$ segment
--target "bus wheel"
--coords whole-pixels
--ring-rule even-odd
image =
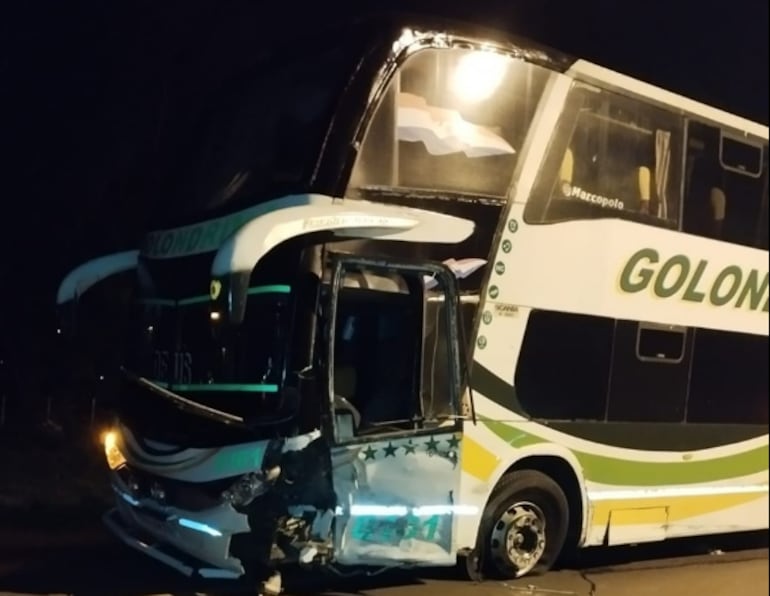
[[[493,493],[485,510],[482,523],[485,543],[485,563],[492,574],[508,579],[546,572],[553,565],[564,545],[567,533],[569,510],[566,496],[558,484],[545,474],[532,470],[522,470],[503,477]]]

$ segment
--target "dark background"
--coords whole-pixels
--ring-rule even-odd
[[[768,120],[768,1],[653,0],[642,4],[615,0],[484,0],[462,2],[409,0],[272,4],[254,0],[37,1],[3,1],[0,14],[0,190],[2,201],[0,244],[0,389],[36,411],[41,396],[57,391],[64,361],[55,348],[54,292],[61,277],[79,262],[103,253],[135,247],[146,215],[163,199],[162,183],[183,148],[193,142],[196,119],[223,82],[254,60],[260,50],[276,38],[291,39],[305,26],[369,11],[398,8],[464,18],[526,36],[562,50],[764,123]],[[87,372],[92,376],[107,372],[108,360]]]

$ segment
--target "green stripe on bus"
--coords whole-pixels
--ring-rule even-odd
[[[247,295],[252,295],[268,293],[281,293],[286,294],[290,293],[291,289],[290,285],[283,285],[278,284],[272,285],[258,286],[252,287],[247,290]]]
[[[662,485],[703,483],[726,480],[767,471],[769,450],[766,444],[740,453],[703,460],[675,462],[654,462],[636,461],[594,454],[570,449],[580,463],[587,480],[608,485],[657,486]],[[507,443],[515,447],[552,442],[543,438],[505,423],[484,419],[481,421],[496,435]]]
[[[264,393],[274,393],[278,392],[278,384],[256,384],[234,383],[211,383],[189,384],[172,384],[151,380],[152,383],[165,388],[170,388],[176,391],[199,392],[241,392]]]
[[[191,297],[175,300],[159,298],[153,298],[141,299],[140,303],[149,305],[172,306],[178,305],[183,306],[205,303],[212,301],[209,295],[199,295]],[[274,293],[279,294],[289,294],[292,288],[288,285],[274,284],[269,285],[250,287],[247,291],[247,295],[254,295]]]
[[[207,303],[211,301],[210,297],[207,295],[201,295],[188,298],[183,298],[178,300],[178,305],[183,306],[196,304]]]

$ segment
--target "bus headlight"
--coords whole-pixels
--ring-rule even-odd
[[[115,431],[106,431],[103,436],[102,439],[105,455],[108,465],[111,470],[115,470],[125,464],[126,460],[118,447],[118,433]]]

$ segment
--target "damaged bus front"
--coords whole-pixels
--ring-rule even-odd
[[[199,155],[139,249],[95,260],[76,269],[60,285],[58,304],[65,310],[101,278],[134,271],[137,297],[130,357],[125,363],[118,422],[104,443],[117,505],[104,519],[123,542],[189,575],[217,578],[255,577],[283,563],[362,566],[455,565],[458,554],[473,553],[490,487],[470,490],[463,461],[478,478],[493,472],[489,454],[482,468],[462,453],[481,453],[462,425],[475,412],[467,382],[471,346],[490,255],[504,222],[506,199],[518,153],[527,156],[527,135],[557,65],[538,49],[400,26],[328,38],[319,46],[301,45],[250,80],[213,117],[208,140],[195,149]],[[523,526],[511,524],[512,553],[520,558],[506,570],[516,576],[534,569],[545,552],[542,519],[522,508]],[[276,591],[281,585],[271,573],[262,591]],[[512,124],[505,139],[492,117]],[[493,107],[480,111],[474,101]]]
[[[107,526],[127,544],[186,573],[211,578],[236,577],[284,562],[366,565],[453,564],[457,558],[452,529],[460,478],[459,447],[461,438],[460,389],[464,368],[461,350],[456,273],[443,264],[354,256],[344,249],[353,242],[460,242],[473,233],[472,221],[417,209],[307,195],[276,200],[268,211],[244,224],[214,253],[203,254],[210,265],[209,294],[168,298],[161,285],[180,260],[165,261],[130,252],[100,263],[103,270],[121,270],[135,257],[141,296],[135,361],[126,364],[118,426],[106,437],[105,448],[118,506],[105,517]],[[399,497],[398,478],[407,473],[430,479],[430,487]],[[356,363],[356,350],[361,343],[382,345],[382,360]],[[75,271],[62,286],[59,299],[64,304],[66,289],[84,285],[86,267]],[[413,397],[431,392],[430,408],[414,408]],[[364,370],[368,378],[350,379],[350,374]]]

